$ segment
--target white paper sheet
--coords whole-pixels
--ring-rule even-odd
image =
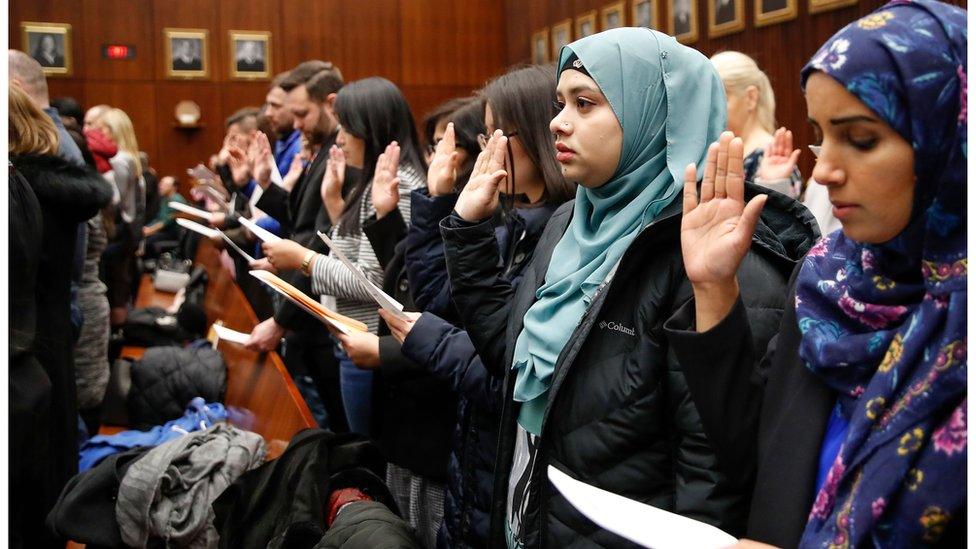
[[[169,206],[174,209],[193,216],[201,218],[209,222],[212,222],[214,218],[214,214],[176,201],[170,201]]]
[[[359,267],[350,262],[346,256],[334,246],[330,238],[319,230],[317,234],[331,250],[331,255],[337,258],[353,275],[360,284],[373,298],[383,309],[391,312],[398,318],[402,320],[408,320],[409,318],[403,311],[403,305],[384,292],[368,279]]]
[[[219,232],[219,234],[227,244],[228,244],[250,264],[256,260],[252,256],[248,254],[242,249],[229,237],[223,232]]]
[[[725,548],[738,542],[736,538],[713,526],[641,503],[592,486],[574,479],[550,465],[548,469],[549,479],[568,501],[593,522],[614,533],[651,549],[683,549],[692,547],[698,549],[712,549]]]
[[[179,225],[194,232],[198,233],[209,238],[217,237],[217,236],[222,235],[221,231],[210,227],[205,226],[191,220],[183,218],[177,218],[176,221]]]
[[[241,215],[238,219],[238,221],[254,234],[259,239],[268,243],[281,241],[281,238],[266,230],[260,227],[251,221]]]
[[[227,341],[243,345],[248,341],[250,334],[239,332],[225,327],[215,322],[212,326],[220,340]]]

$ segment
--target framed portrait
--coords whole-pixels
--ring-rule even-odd
[[[626,26],[624,4],[624,2],[616,2],[605,6],[601,10],[601,30],[607,30]]]
[[[718,37],[741,31],[745,29],[744,7],[745,0],[707,0],[708,4],[708,33],[709,37]]]
[[[809,11],[811,14],[823,12],[841,8],[856,5],[858,0],[810,0],[809,5]]]
[[[40,64],[45,75],[66,77],[72,75],[71,29],[71,25],[58,23],[36,22],[23,22],[21,26],[22,30],[22,49]]]
[[[797,17],[797,0],[754,0],[754,18],[756,27],[766,26],[791,20]]]
[[[191,79],[196,78],[205,78],[209,76],[208,55],[208,31],[204,29],[190,29],[164,28],[164,36],[166,55],[165,59],[166,73],[167,78]]]
[[[583,38],[597,33],[597,14],[596,10],[592,10],[576,17],[575,26],[576,39]]]
[[[684,44],[689,44],[695,42],[699,38],[698,29],[698,21],[697,2],[692,0],[666,0],[667,33],[675,38],[680,42]]]
[[[237,79],[268,79],[271,75],[271,33],[262,31],[243,31],[229,30],[229,51],[231,55],[230,64],[230,77]]]
[[[550,33],[548,28],[544,28],[532,34],[532,52],[531,59],[533,64],[545,64],[549,62],[549,55],[550,49],[549,45]]]
[[[562,47],[572,42],[572,19],[566,19],[553,25],[551,32],[552,41],[551,60],[558,62],[559,58],[559,53]]]
[[[657,0],[631,0],[631,24],[635,27],[644,27],[654,29],[659,29],[658,17]]]

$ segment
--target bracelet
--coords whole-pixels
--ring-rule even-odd
[[[312,251],[308,251],[305,255],[301,263],[301,271],[307,276],[311,276],[310,269],[311,264],[317,254],[316,252]]]

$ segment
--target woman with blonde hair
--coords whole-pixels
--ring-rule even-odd
[[[20,191],[9,212],[10,222],[11,267],[10,340],[9,352],[10,476],[11,495],[17,503],[11,511],[11,546],[44,547],[56,544],[43,522],[66,482],[77,472],[77,412],[72,352],[73,334],[70,314],[72,265],[78,224],[94,216],[111,198],[110,188],[98,174],[58,156],[58,134],[51,119],[39,109],[14,81],[9,86],[8,148],[10,192]],[[40,206],[40,220],[36,216],[37,210],[31,204]],[[30,199],[29,187],[37,202]]]
[[[776,129],[775,113],[776,105],[775,96],[768,77],[750,56],[735,51],[726,51],[713,55],[710,60],[721,78],[726,92],[728,118],[727,129],[742,140],[747,155],[745,159],[745,176],[747,180],[795,198],[799,196],[802,186],[802,177],[795,168],[799,155],[799,149],[794,149],[792,132],[784,128]]]
[[[112,326],[120,326],[125,321],[128,302],[131,297],[135,253],[141,234],[145,213],[145,187],[139,155],[139,149],[132,122],[125,112],[117,108],[112,108],[103,112],[94,122],[94,126],[116,143],[119,152],[109,160],[112,169],[104,175],[117,186],[119,197],[118,212],[116,216],[117,233],[106,249],[103,258],[109,291]]]

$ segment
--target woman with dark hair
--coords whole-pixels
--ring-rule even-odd
[[[449,120],[449,115],[453,115],[475,98],[460,97],[453,98],[439,105],[426,115],[422,123],[423,131],[425,160],[429,163],[433,157],[437,143],[442,139]]]
[[[966,542],[967,402],[967,62],[966,11],[933,0],[893,1],[841,29],[820,48],[801,71],[809,118],[820,148],[812,178],[826,188],[843,228],[825,236],[794,270],[787,292],[785,314],[767,353],[751,346],[751,326],[743,317],[736,276],[753,220],[763,202],[747,202],[742,192],[743,143],[725,138],[696,197],[693,173],[686,184],[682,244],[686,269],[694,289],[694,305],[686,310],[685,328],[669,333],[723,467],[756,478],[746,537],[783,547],[964,547]]]
[[[488,545],[495,547],[625,546],[627,541],[585,519],[546,480],[547,466],[554,465],[586,483],[735,532],[743,531],[750,480],[721,473],[680,369],[662,336],[662,325],[692,294],[681,264],[680,233],[682,176],[687,163],[703,164],[707,145],[725,128],[725,99],[720,79],[705,57],[668,36],[645,28],[618,28],[582,39],[562,48],[556,93],[560,111],[550,122],[556,158],[566,179],[579,184],[574,200],[551,215],[517,288],[506,279],[494,234],[500,189],[510,174],[508,143],[527,138],[503,122],[492,136],[451,213],[441,224],[454,303],[485,368],[504,383]],[[801,238],[793,243],[778,235],[806,235],[802,219],[795,218],[784,198],[780,208],[769,208],[767,224],[744,267],[743,291],[760,327],[757,344],[764,345],[779,314],[774,309]]]
[[[423,185],[424,164],[411,111],[400,90],[390,80],[374,77],[346,84],[337,95],[335,107],[340,127],[335,146],[329,151],[330,157],[323,181],[323,199],[331,219],[338,219],[329,235],[335,246],[376,285],[382,285],[382,267],[363,230],[364,222],[375,214],[379,219],[398,209],[403,219],[410,219],[409,191]],[[312,251],[292,241],[284,240],[274,243],[264,243],[264,250],[272,264],[279,270],[299,269],[311,278],[313,293],[335,297],[337,312],[367,324],[370,333],[377,333],[379,319],[375,301],[338,259]],[[372,372],[357,369],[344,352],[337,348],[344,408],[352,431],[369,435],[371,423]],[[342,191],[346,164],[361,171],[360,178],[344,198]]]
[[[417,304],[424,312],[412,327],[383,315],[403,344],[402,352],[434,376],[449,383],[458,397],[457,420],[443,526],[438,540],[441,547],[482,547],[488,545],[489,507],[495,463],[499,413],[503,396],[501,378],[489,376],[468,333],[444,319],[458,320],[450,298],[450,285],[439,223],[450,214],[476,160],[472,155],[466,159],[471,169],[461,164],[462,157],[455,144],[470,131],[467,118],[473,113],[463,112],[453,115],[428,171],[428,187],[413,192],[413,221],[408,237],[408,274]],[[554,159],[553,138],[543,125],[555,115],[554,72],[544,67],[520,67],[490,82],[480,93],[481,100],[475,105],[489,132],[499,126],[510,135],[524,136],[523,140],[514,137],[508,163],[515,183],[507,186],[506,208],[496,211],[493,245],[496,249],[503,280],[517,286],[532,257],[539,237],[553,211],[572,196],[572,185],[565,182]]]

